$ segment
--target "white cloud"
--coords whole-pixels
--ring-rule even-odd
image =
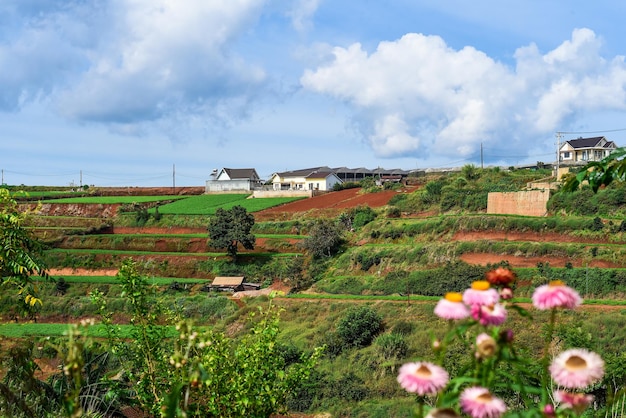
[[[522,154],[560,128],[565,121],[589,110],[626,109],[626,67],[622,56],[608,62],[599,54],[603,42],[589,29],[573,30],[571,39],[542,55],[535,44],[518,49],[515,54],[516,66],[512,69],[470,46],[457,50],[448,47],[441,37],[410,33],[393,42],[381,42],[375,51],[367,53],[358,42],[345,48],[335,46],[332,61],[305,72],[301,78],[302,85],[309,90],[337,98],[351,105],[355,110],[356,125],[378,157],[416,156],[422,158],[427,155],[451,158],[470,155],[480,149],[480,144],[484,142]]]
[[[297,0],[292,3],[292,8],[286,13],[291,19],[292,25],[297,31],[302,32],[309,28],[312,24],[311,20],[318,8],[321,0]]]
[[[266,86],[267,76],[263,69],[233,52],[233,44],[257,20],[265,0],[184,0],[120,0],[107,2],[78,2],[52,8],[30,10],[20,16],[22,20],[10,38],[0,36],[0,105],[5,109],[15,109],[29,101],[37,100],[44,95],[50,95],[60,113],[73,120],[109,123],[117,130],[136,133],[153,121],[173,121],[184,115],[200,115],[213,122],[228,124],[247,114],[249,106]]]

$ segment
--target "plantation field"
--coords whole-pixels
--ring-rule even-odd
[[[218,207],[227,210],[237,205],[245,208],[248,212],[252,213],[301,199],[297,197],[275,198],[266,198],[250,199],[248,194],[227,194],[223,195],[203,195],[190,197],[185,199],[160,206],[158,210],[162,214],[199,215],[213,215]]]

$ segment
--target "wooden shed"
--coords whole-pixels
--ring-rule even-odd
[[[221,291],[229,291],[233,292],[238,291],[243,291],[244,289],[243,280],[244,282],[244,276],[236,277],[227,277],[219,276],[215,277],[210,287],[212,290]]]

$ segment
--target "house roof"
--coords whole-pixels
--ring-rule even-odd
[[[244,168],[240,169],[226,168],[222,168],[228,175],[231,180],[238,179],[259,179],[259,176],[254,168]]]
[[[240,277],[215,277],[212,283],[212,285],[217,286],[238,286],[242,284],[244,279],[243,275]]]
[[[324,166],[319,167],[307,168],[304,169],[281,172],[275,174],[281,177],[305,177],[309,176],[314,173],[324,171],[331,172],[331,168]]]
[[[566,141],[571,147],[575,149],[590,148],[595,148],[599,147],[606,148],[614,148],[614,142],[606,140],[606,138],[602,136],[599,137],[581,138]],[[599,145],[603,140],[606,141],[603,145]]]
[[[333,172],[325,170],[321,170],[319,171],[313,172],[305,177],[305,178],[310,179],[315,179],[326,178],[332,175],[336,177],[336,174]]]

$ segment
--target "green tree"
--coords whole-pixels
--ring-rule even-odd
[[[254,249],[256,237],[250,232],[255,222],[254,216],[247,213],[246,209],[237,205],[228,210],[218,208],[214,216],[210,219],[208,229],[212,247],[220,249],[226,249],[228,254],[236,261],[239,243],[246,249],[250,250]]]
[[[302,245],[311,255],[314,258],[330,257],[336,253],[343,243],[342,230],[335,222],[329,219],[322,219],[316,221],[311,228],[307,238],[303,241]]]
[[[32,236],[30,232],[23,224],[27,214],[20,212],[16,201],[7,189],[0,188],[0,279],[2,286],[15,287],[18,298],[25,313],[30,314],[42,303],[31,277],[37,275],[48,278],[45,264],[42,259],[43,245]]]

